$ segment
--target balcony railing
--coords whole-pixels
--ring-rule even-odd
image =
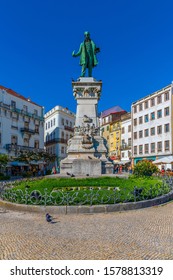
[[[115,127],[112,127],[110,131],[111,132],[121,130],[121,127],[119,126]]]
[[[35,134],[36,132],[37,131],[24,127],[19,130],[23,133]]]
[[[47,146],[52,144],[61,143],[67,144],[67,142],[68,140],[61,138],[53,138],[55,139],[48,140],[44,143],[46,147]]]
[[[8,150],[8,152],[13,151],[17,152],[18,151],[31,151],[40,152],[45,150],[43,149],[32,147],[25,146],[13,144],[6,144],[6,150]]]
[[[5,109],[10,109],[10,105],[6,104],[2,102],[0,102],[0,107],[4,108]]]
[[[69,126],[66,126],[65,124],[64,129],[69,131],[74,132],[74,128]]]
[[[121,147],[120,145],[120,150],[127,150],[131,149],[131,145],[122,145]]]
[[[29,116],[27,117],[38,119],[40,121],[44,121],[44,117],[43,116],[39,116],[35,114],[33,114],[22,109],[19,109],[10,105],[6,104],[2,102],[0,102],[0,107],[4,108],[5,109],[11,110],[13,112],[17,112],[15,113],[21,114],[25,116]]]

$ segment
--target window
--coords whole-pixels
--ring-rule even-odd
[[[137,106],[134,106],[134,113],[138,112],[137,111]]]
[[[151,130],[151,136],[155,135],[155,127],[152,127]]]
[[[64,138],[64,132],[62,130],[61,137],[63,140]]]
[[[28,138],[24,138],[23,142],[24,140],[24,145],[25,147],[29,147],[29,139]]]
[[[157,97],[157,104],[160,104],[162,101],[162,96],[160,95],[158,96]]]
[[[161,118],[162,116],[162,110],[158,110],[157,113],[157,118]]]
[[[137,153],[137,146],[134,146],[134,155],[138,154]]]
[[[38,133],[39,133],[39,125],[35,125],[35,132]]]
[[[137,119],[138,118],[134,119],[134,126],[138,125],[137,124]]]
[[[28,107],[25,105],[23,105],[23,110],[26,112],[28,112]]]
[[[162,126],[161,125],[157,127],[157,134],[162,134]]]
[[[38,116],[38,110],[34,109],[34,115],[37,116]]]
[[[164,95],[164,100],[167,101],[169,100],[169,92],[166,92]]]
[[[109,131],[109,126],[107,126],[107,131]]]
[[[124,158],[125,153],[123,152],[122,151],[121,156]]]
[[[149,130],[147,129],[146,128],[144,133],[145,137],[148,137],[149,133]]]
[[[142,117],[143,116],[139,117],[139,124],[142,124],[143,122]]]
[[[152,112],[151,115],[151,120],[154,120],[155,118],[155,112]]]
[[[131,132],[131,125],[129,125],[128,128],[128,132]]]
[[[151,153],[155,153],[155,143],[151,143]]]
[[[39,141],[37,140],[35,140],[34,144],[34,148],[37,149],[39,149]]]
[[[139,154],[142,154],[143,152],[143,145],[139,145]]]
[[[146,122],[148,122],[149,121],[148,116],[148,114],[144,116],[145,123]]]
[[[126,133],[125,132],[125,128],[123,126],[122,128],[122,134]]]
[[[137,139],[137,132],[134,132],[134,139]]]
[[[50,127],[50,122],[48,122],[48,130]]]
[[[12,100],[11,101],[11,106],[14,110],[16,107],[16,102]]]
[[[47,129],[47,122],[46,124],[46,131]]]
[[[55,117],[53,120],[53,125],[55,125]]]
[[[143,130],[139,131],[139,138],[142,138],[143,136],[143,131],[141,131]]]
[[[18,140],[17,136],[13,135],[11,137],[11,144],[13,145],[17,145],[18,141]]]
[[[61,124],[64,125],[64,119],[62,118],[61,120]]]
[[[52,126],[52,119],[51,121],[51,128]]]
[[[29,123],[28,122],[24,122],[24,127],[25,129],[29,129]]]
[[[145,101],[145,109],[149,108],[148,107],[148,101]]]
[[[61,147],[61,154],[64,154],[65,150],[64,151],[64,147]]]
[[[165,133],[169,132],[169,124],[170,123],[164,125],[164,131]]]
[[[168,140],[166,141],[165,142],[165,151],[169,150],[169,140]]]
[[[151,107],[155,105],[155,99],[153,97],[150,102],[150,105]]]
[[[70,120],[70,127],[72,127],[72,122]]]
[[[158,142],[157,145],[157,151],[160,152],[162,151],[162,142]]]
[[[131,147],[131,138],[128,138],[128,146]]]
[[[149,153],[149,145],[147,144],[145,144],[145,154]]]
[[[169,107],[165,107],[167,108],[164,108],[164,114],[165,116],[169,116]]]
[[[143,107],[142,105],[144,104],[140,103],[139,106],[139,111],[142,111]]]

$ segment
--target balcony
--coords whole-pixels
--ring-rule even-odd
[[[38,148],[25,146],[14,144],[6,144],[6,147],[5,147],[8,152],[14,151],[15,152],[24,151],[28,151],[43,152],[44,150],[45,149],[40,149]]]
[[[68,140],[61,138],[55,138],[50,140],[49,140],[44,143],[45,145],[46,146],[54,144],[61,143],[67,144],[67,142]]]
[[[121,130],[121,127],[119,126],[115,127],[112,127],[110,132],[118,131]]]
[[[131,145],[123,144],[125,145],[120,146],[120,150],[130,150],[131,149]]]
[[[74,132],[74,128],[69,126],[66,126],[65,124],[64,129],[69,131]]]
[[[34,134],[37,133],[35,132],[37,131],[24,127],[19,130],[23,133]]]

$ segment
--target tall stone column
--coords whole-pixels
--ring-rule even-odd
[[[100,132],[97,109],[99,100],[101,95],[102,81],[97,81],[92,77],[80,77],[77,82],[72,82],[73,92],[74,97],[77,101],[76,120],[74,130],[74,135],[68,142],[67,154],[68,154],[67,158],[61,161],[61,174],[65,174],[68,173],[76,175],[98,175],[110,173],[113,173],[113,165],[108,161],[106,157],[107,151],[104,141],[103,137],[100,136]]]

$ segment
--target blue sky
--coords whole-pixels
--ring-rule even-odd
[[[33,101],[45,107],[45,112],[57,105],[65,106],[75,112],[76,108],[76,102],[73,97],[72,92],[71,79],[76,79],[80,76],[81,68],[79,64],[79,58],[73,58],[71,54],[73,50],[77,51],[84,37],[84,31],[89,31],[94,42],[100,47],[101,51],[97,56],[100,65],[93,69],[93,77],[103,81],[102,97],[99,103],[99,112],[116,105],[120,106],[125,110],[130,111],[131,103],[171,83],[173,78],[173,0],[167,0],[130,0],[108,0],[104,1],[96,0],[79,1],[39,0],[0,0],[1,13],[0,32],[1,36],[0,49],[0,84],[12,89],[26,97],[30,97]]]

